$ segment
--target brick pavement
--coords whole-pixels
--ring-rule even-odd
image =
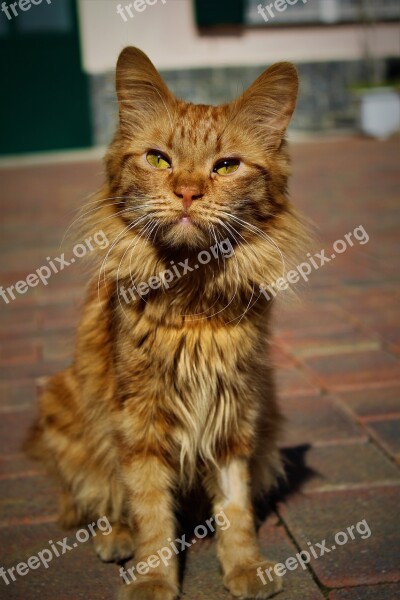
[[[296,205],[319,226],[320,248],[330,249],[333,242],[361,224],[371,237],[367,245],[356,244],[310,275],[310,281],[302,286],[299,300],[289,301],[283,292],[276,300],[276,323],[272,345],[280,400],[288,421],[282,447],[288,462],[289,483],[276,494],[259,534],[267,556],[281,562],[325,538],[332,547],[335,533],[366,519],[372,533],[367,539],[359,535],[302,568],[287,572],[280,600],[393,600],[400,597],[400,532],[398,527],[400,440],[400,349],[398,241],[400,220],[398,198],[398,141],[346,140],[295,145],[292,149],[294,173],[290,191]],[[70,361],[74,328],[77,322],[86,274],[77,264],[52,277],[47,286],[39,285],[7,305],[1,300],[0,383],[0,566],[15,566],[48,545],[48,540],[61,540],[66,535],[55,522],[56,498],[54,486],[37,465],[20,454],[20,443],[31,420],[36,395],[35,378],[57,371]],[[72,250],[68,239],[61,250],[58,245],[81,200],[100,184],[102,167],[99,162],[84,162],[1,169],[2,209],[0,282],[3,286],[15,283],[62,251]],[[0,578],[0,598],[15,600],[77,599],[102,600],[112,598],[119,584],[117,566],[100,564],[88,542],[52,562],[47,569],[32,570],[7,587]],[[226,600],[230,597],[222,588],[213,543],[199,545],[188,553],[182,597],[191,600]]]

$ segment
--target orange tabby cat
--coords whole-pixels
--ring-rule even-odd
[[[120,119],[117,132],[106,157],[107,183],[85,210],[86,232],[102,229],[112,243],[90,286],[77,336],[73,365],[51,378],[41,398],[39,419],[32,430],[28,446],[32,455],[43,459],[62,485],[60,521],[64,526],[74,526],[106,515],[113,526],[111,535],[94,537],[97,554],[105,561],[119,561],[134,556],[136,562],[148,559],[176,535],[175,510],[184,491],[203,486],[216,514],[223,510],[230,527],[218,528],[216,541],[226,589],[240,598],[267,598],[282,588],[279,577],[265,586],[257,576],[257,568],[270,565],[258,550],[251,499],[271,487],[282,470],[277,444],[281,418],[275,402],[267,353],[270,302],[260,293],[259,284],[270,284],[282,275],[283,262],[295,254],[302,230],[285,194],[289,169],[284,134],[295,106],[298,83],[295,67],[285,62],[270,67],[235,102],[217,107],[186,103],[173,96],[146,55],[129,46],[119,56],[116,75]],[[121,589],[119,599],[172,600],[178,595],[177,556],[167,564],[161,563]],[[211,257],[208,261],[198,259],[206,249]]]

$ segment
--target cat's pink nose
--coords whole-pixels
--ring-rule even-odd
[[[199,187],[195,186],[179,186],[174,192],[176,196],[180,198],[182,202],[184,209],[187,210],[191,205],[193,201],[198,199],[203,196]]]

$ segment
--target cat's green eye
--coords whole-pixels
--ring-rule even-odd
[[[152,166],[158,169],[166,170],[171,167],[171,163],[169,161],[167,157],[160,152],[154,151],[149,151],[146,156],[147,162]]]
[[[228,159],[224,159],[220,161],[214,166],[213,171],[220,175],[228,175],[234,172],[238,169],[240,164],[240,160],[232,158]]]

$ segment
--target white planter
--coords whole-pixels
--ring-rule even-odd
[[[360,117],[361,121],[360,125],[362,130],[365,134],[379,138],[386,138],[400,129],[400,93],[396,90],[382,87],[382,88],[365,89],[360,92],[361,100],[361,112]]]

